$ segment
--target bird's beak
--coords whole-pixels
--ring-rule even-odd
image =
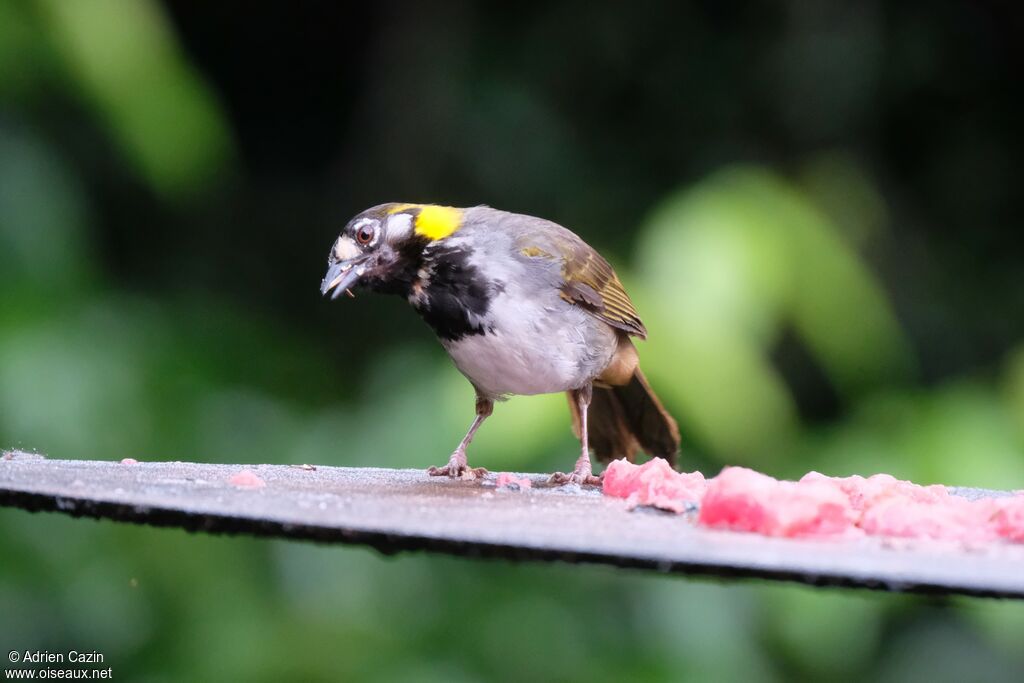
[[[366,258],[361,256],[356,258],[337,262],[330,266],[321,284],[321,293],[326,296],[330,293],[331,299],[335,299],[343,293],[348,291],[351,296],[350,288],[354,286],[366,270]]]

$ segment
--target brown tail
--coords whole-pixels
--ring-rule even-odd
[[[603,462],[624,457],[630,461],[634,460],[637,452],[641,450],[652,456],[665,458],[674,468],[676,464],[680,441],[677,423],[668,413],[650,387],[638,366],[629,381],[624,386],[594,387],[592,400],[588,413],[588,431],[589,443],[596,457]],[[580,418],[577,406],[570,395],[569,402],[572,414],[574,432],[580,437]]]

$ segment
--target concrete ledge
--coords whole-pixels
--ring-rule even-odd
[[[623,501],[606,498],[596,490],[546,487],[543,475],[528,475],[534,487],[521,491],[495,490],[493,477],[480,481],[454,481],[430,477],[418,470],[260,465],[218,465],[176,462],[125,464],[101,461],[60,461],[18,454],[0,462],[0,506],[216,533],[243,534],[371,546],[385,553],[421,550],[476,557],[594,563],[691,575],[763,578],[826,586],[842,586],[926,593],[1024,598],[1024,546],[997,544],[966,548],[959,544],[870,538],[850,541],[812,541],[777,539],[696,528],[688,517],[647,510],[627,511]],[[266,486],[248,488],[230,482],[243,469],[254,473]],[[973,497],[1007,495],[978,489],[951,489],[955,494]]]

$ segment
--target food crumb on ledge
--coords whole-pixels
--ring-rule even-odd
[[[238,488],[253,489],[258,489],[266,486],[266,482],[250,470],[246,469],[238,472],[233,475],[228,479],[228,483]]]
[[[680,513],[692,511],[695,503],[699,502],[704,495],[707,483],[701,472],[685,473],[676,472],[667,461],[661,458],[655,458],[639,466],[622,459],[614,461],[608,465],[604,475],[602,490],[605,495],[626,499],[628,507],[648,506]]]
[[[495,485],[497,489],[501,489],[515,491],[532,488],[532,483],[530,479],[526,478],[518,478],[512,473],[504,472],[498,474]]]
[[[613,461],[604,472],[603,494],[626,499],[629,507],[648,506],[683,514],[699,507],[696,524],[710,528],[757,533],[769,536],[854,538],[866,536],[954,541],[973,547],[993,541],[1024,543],[1024,495],[972,500],[953,494],[942,485],[919,485],[887,475],[831,477],[812,471],[797,481],[780,480],[744,467],[725,467],[719,475],[706,481],[700,473],[678,473],[664,460],[656,458],[638,466],[623,460]]]

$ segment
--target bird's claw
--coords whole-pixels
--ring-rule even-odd
[[[451,457],[447,465],[440,467],[432,466],[427,469],[428,476],[446,476],[453,479],[473,480],[485,477],[488,473],[488,469],[481,467],[473,468],[469,467],[464,453],[455,452]]]
[[[482,467],[472,468],[465,465],[458,467],[450,464],[442,467],[432,466],[427,469],[428,476],[446,476],[453,479],[473,480],[484,477],[489,473],[487,469]]]
[[[591,471],[575,470],[571,473],[556,472],[549,477],[548,483],[555,485],[564,485],[573,484],[593,486],[601,486],[603,482],[603,473],[598,476],[594,476]]]

